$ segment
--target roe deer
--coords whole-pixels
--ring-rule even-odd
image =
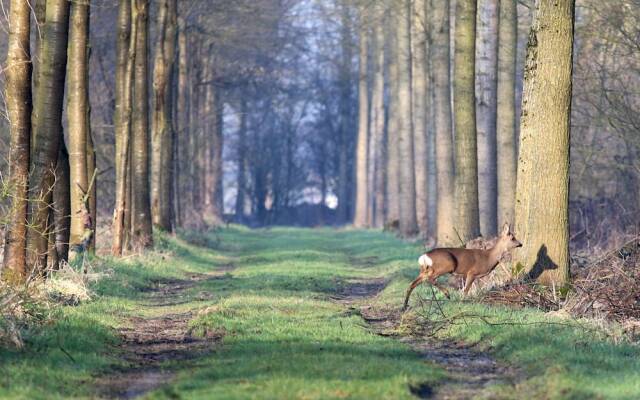
[[[505,224],[501,233],[494,247],[488,250],[456,248],[436,248],[422,255],[419,259],[420,271],[419,275],[410,285],[407,291],[403,309],[406,310],[411,293],[418,285],[426,280],[439,289],[449,298],[448,290],[437,283],[437,278],[450,272],[466,278],[463,294],[466,295],[475,279],[485,276],[495,269],[503,255],[507,252],[522,245],[515,237],[510,230],[509,224]]]

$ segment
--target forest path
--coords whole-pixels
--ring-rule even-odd
[[[488,354],[462,344],[399,335],[397,328],[400,323],[398,285],[404,287],[406,274],[414,270],[403,258],[415,258],[411,248],[377,233],[324,230],[282,229],[252,231],[228,229],[181,242],[177,252],[168,258],[167,267],[188,271],[170,279],[157,279],[136,302],[124,325],[117,330],[122,340],[119,349],[126,367],[114,369],[109,376],[99,379],[100,396],[129,399],[148,395],[153,398],[311,398],[407,398],[461,399],[472,398],[494,383],[512,383],[511,371],[495,362]],[[380,246],[374,251],[367,250],[376,240]]]
[[[101,397],[122,399],[132,399],[166,385],[175,376],[177,369],[184,369],[186,362],[208,354],[222,337],[218,334],[211,334],[201,337],[193,335],[189,327],[189,322],[194,316],[194,308],[176,312],[175,307],[188,304],[193,300],[188,292],[202,282],[223,279],[234,269],[232,264],[204,274],[190,274],[184,279],[159,280],[149,289],[140,305],[140,310],[145,309],[152,317],[137,316],[129,317],[125,326],[117,329],[122,340],[118,349],[127,367],[116,369],[114,373],[99,380],[100,393]]]
[[[446,371],[449,377],[435,385],[424,383],[413,384],[410,388],[412,394],[419,398],[442,400],[462,400],[478,397],[483,391],[496,384],[513,385],[517,380],[517,371],[510,367],[496,361],[490,354],[475,347],[459,341],[435,339],[431,337],[421,336],[405,336],[397,333],[398,327],[402,324],[403,314],[401,310],[396,308],[381,307],[377,304],[371,306],[371,299],[375,298],[386,286],[386,281],[379,279],[370,279],[354,282],[343,290],[337,300],[348,307],[357,311],[376,334],[396,339],[407,344],[424,359],[434,363]]]

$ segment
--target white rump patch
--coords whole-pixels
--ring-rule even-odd
[[[427,254],[423,254],[419,259],[418,261],[420,266],[427,268],[433,266],[433,261]]]

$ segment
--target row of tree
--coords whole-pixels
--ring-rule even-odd
[[[514,0],[456,0],[455,5],[455,34],[451,45],[449,25],[450,1],[394,0],[389,7],[376,7],[368,3],[360,5],[359,120],[357,159],[357,197],[354,224],[361,227],[380,226],[397,221],[400,232],[406,236],[429,233],[430,210],[435,208],[435,236],[438,244],[458,245],[480,235],[494,236],[499,223],[513,222],[525,245],[519,256],[524,265],[553,272],[545,273],[545,280],[563,282],[568,276],[568,230],[569,148],[573,34],[575,5],[573,1],[537,1],[528,43],[521,119],[516,116],[517,9]],[[516,124],[519,120],[520,143],[517,147]],[[435,182],[430,180],[429,169],[435,169]],[[388,58],[388,72],[384,73],[384,58]],[[437,193],[436,199],[428,197],[430,190]],[[384,124],[385,106],[389,120]]]

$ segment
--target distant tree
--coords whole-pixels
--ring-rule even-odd
[[[386,152],[384,90],[385,41],[384,36],[384,10],[381,6],[377,8],[376,13],[377,19],[373,25],[374,37],[372,48],[373,52],[371,108],[370,117],[370,137],[369,166],[372,197],[370,205],[371,211],[371,225],[380,228],[384,222],[385,202],[386,194],[385,190]]]
[[[477,28],[476,67],[476,92],[478,152],[478,183],[480,227],[483,235],[489,237],[495,236],[497,232],[497,198],[496,123],[497,101],[497,83],[499,0],[478,0]]]
[[[475,96],[475,51],[476,29],[476,0],[457,0],[456,5],[454,72],[454,86],[455,148],[456,169],[455,180],[455,194],[457,214],[455,226],[462,241],[466,241],[479,235],[478,192],[477,136],[476,127]]]
[[[30,8],[29,3],[23,0],[12,0],[10,4],[8,27],[9,31],[7,59],[5,70],[5,98],[9,123],[10,140],[9,153],[9,164],[10,170],[8,183],[12,191],[11,207],[4,245],[4,275],[8,280],[18,282],[23,280],[26,275],[26,259],[27,209],[32,103],[31,88],[30,21]]]
[[[456,243],[454,215],[455,208],[454,185],[454,171],[451,96],[450,63],[450,5],[449,0],[431,0],[431,26],[433,39],[431,43],[434,93],[436,161],[437,210],[436,236],[438,244],[449,245]]]
[[[414,138],[413,133],[411,99],[412,94],[411,85],[411,34],[410,19],[411,9],[409,0],[399,0],[399,4],[397,20],[395,27],[397,31],[396,37],[397,41],[398,85],[398,106],[397,110],[398,114],[399,146],[398,144],[399,164],[400,213],[399,226],[401,234],[405,236],[415,235],[418,231],[416,216],[416,200],[414,158]]]
[[[369,212],[368,207],[368,198],[370,189],[368,179],[368,154],[369,132],[369,105],[368,72],[369,28],[367,18],[367,7],[360,7],[359,35],[359,50],[358,101],[359,108],[358,117],[358,131],[356,151],[356,197],[354,221],[354,226],[362,228],[369,226],[370,222],[368,219]]]
[[[428,144],[428,113],[430,88],[427,67],[427,29],[426,0],[414,0],[411,14],[412,74],[412,111],[414,135],[414,152],[416,203],[416,212],[419,231],[426,238],[428,227],[428,157],[429,153]]]
[[[386,210],[385,225],[399,223],[400,215],[400,181],[399,128],[400,126],[398,104],[399,105],[398,93],[399,75],[397,39],[398,8],[395,0],[390,0],[389,3],[396,6],[389,9],[386,27],[385,37],[387,42],[388,76],[388,104],[387,108],[388,118],[387,126],[386,173]]]
[[[520,152],[519,156],[516,197],[516,221],[515,230],[522,238],[523,247],[516,254],[515,260],[526,268],[530,277],[544,284],[564,285],[569,280],[569,237],[568,214],[569,190],[569,145],[572,87],[572,64],[575,4],[574,0],[541,0],[536,3],[536,8],[527,46],[523,98],[523,108],[520,126]]]
[[[513,223],[514,219],[515,188],[516,182],[516,122],[517,118],[515,108],[517,40],[517,5],[515,0],[500,0],[499,9],[498,71],[497,90],[497,186],[498,193],[497,200],[497,210],[498,226],[502,226],[506,223]]]

